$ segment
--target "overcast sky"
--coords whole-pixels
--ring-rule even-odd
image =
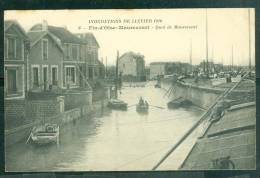
[[[105,59],[107,55],[108,64],[115,64],[116,55],[116,51],[119,50],[120,55],[128,51],[139,52],[145,56],[145,60],[147,65],[151,62],[162,61],[176,61],[189,62],[190,58],[191,44],[192,42],[192,60],[193,64],[197,64],[203,60],[206,55],[205,39],[206,9],[152,9],[148,10],[39,10],[5,11],[5,20],[10,19],[16,19],[27,32],[31,26],[46,20],[50,25],[59,26],[66,26],[68,30],[74,33],[85,32],[91,32],[95,35],[100,46],[99,57]],[[241,64],[248,65],[249,53],[249,32],[248,9],[243,9],[239,8],[235,9],[225,8],[227,9],[207,9],[208,27],[208,53],[209,59],[217,63],[231,64],[232,48],[233,45],[233,53],[234,65]],[[117,26],[121,25],[128,26],[172,26],[172,29],[162,30],[152,29],[148,30],[90,30],[87,28],[91,25],[99,27],[103,25]],[[102,23],[90,24],[88,20],[112,20],[135,19],[161,19],[162,23],[131,23],[127,24],[119,23],[107,24],[109,23]],[[255,64],[255,14],[254,9],[250,9],[251,23],[251,50],[252,64]],[[175,29],[174,25],[183,26],[195,26],[198,28],[192,29]]]

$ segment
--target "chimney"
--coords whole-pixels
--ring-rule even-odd
[[[48,24],[46,20],[43,20],[42,23],[42,31],[47,31],[48,29]]]

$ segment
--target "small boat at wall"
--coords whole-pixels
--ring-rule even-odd
[[[186,107],[191,105],[192,103],[192,102],[188,100],[181,97],[180,97],[178,98],[177,98],[167,103],[168,108],[171,109],[175,109],[181,107]]]
[[[107,106],[112,109],[123,110],[127,110],[127,103],[124,102],[124,101],[116,99],[112,99],[108,101],[108,105]]]
[[[157,85],[156,83],[154,87],[157,88],[161,88],[161,84],[159,83],[157,83]]]
[[[140,113],[147,113],[149,109],[149,105],[147,104],[137,104],[136,107],[136,111]]]
[[[53,143],[59,144],[59,126],[56,124],[44,124],[46,125],[38,126],[34,127],[32,130],[28,140],[31,139],[32,142],[36,144],[43,145]]]

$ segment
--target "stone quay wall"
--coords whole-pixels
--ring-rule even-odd
[[[211,106],[213,102],[215,102],[218,97],[225,91],[225,89],[219,88],[213,88],[200,86],[192,85],[187,83],[177,82],[173,83],[170,81],[164,80],[166,81],[162,81],[162,88],[163,88],[167,91],[172,87],[174,88],[173,89],[170,95],[171,100],[172,99],[180,97],[182,97],[186,99],[191,101],[193,104],[205,109],[206,109]],[[235,102],[243,102],[241,99],[246,100],[246,99],[251,100],[254,98],[254,91],[250,90],[234,90],[227,98],[227,99],[236,101],[233,103],[235,104]]]

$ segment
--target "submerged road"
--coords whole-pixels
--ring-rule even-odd
[[[60,146],[53,145],[43,146],[36,146],[29,144],[25,144],[25,141],[6,148],[6,171],[101,171],[139,170],[150,170],[157,162],[199,118],[203,112],[197,108],[193,107],[172,110],[168,110],[166,105],[170,98],[163,97],[166,91],[164,89],[154,88],[154,84],[150,82],[144,87],[129,87],[128,83],[122,90],[118,97],[127,102],[129,106],[136,104],[141,96],[150,104],[156,106],[165,107],[165,109],[150,107],[147,115],[141,115],[136,112],[135,107],[131,107],[126,111],[105,110],[104,113],[98,113],[93,117],[87,116],[77,121],[75,125],[69,124],[61,128],[60,139]],[[175,150],[178,152],[177,156],[168,163],[166,169],[175,170],[178,168],[189,151],[190,143],[195,141],[197,134],[193,134],[189,141],[183,145],[183,149]]]

